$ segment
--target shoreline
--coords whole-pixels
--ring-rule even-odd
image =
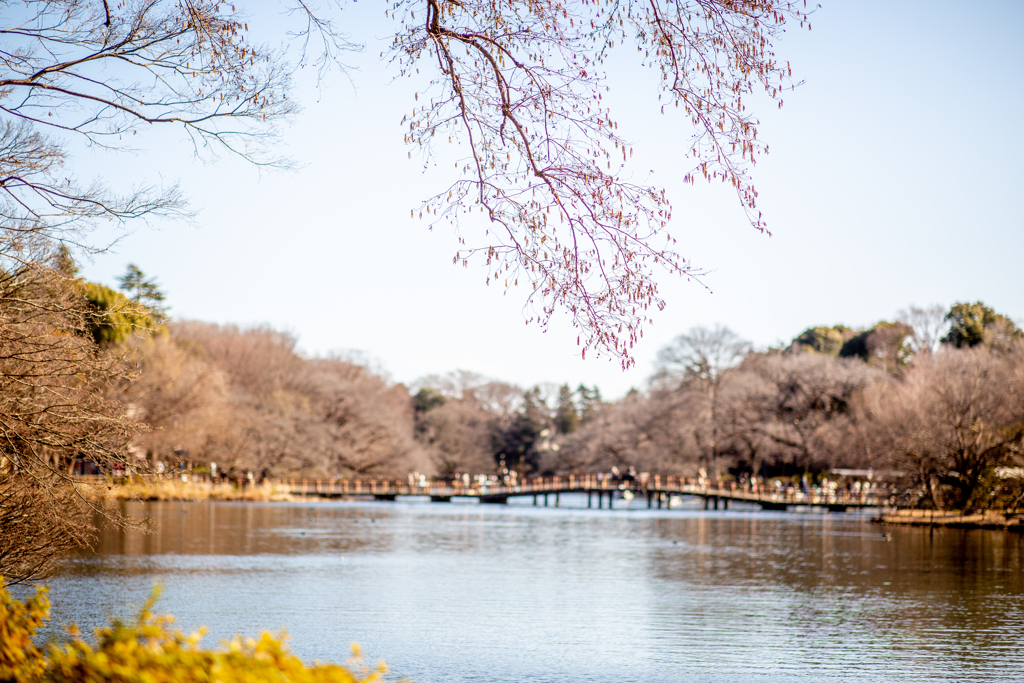
[[[1024,514],[1007,515],[1002,512],[987,511],[964,515],[960,511],[904,509],[891,511],[872,518],[873,523],[894,526],[922,526],[965,529],[991,529],[1024,532]]]

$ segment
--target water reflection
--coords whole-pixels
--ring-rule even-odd
[[[960,681],[966,673],[992,675],[1001,667],[1013,672],[1008,678],[1016,680],[1022,674],[1020,657],[1005,660],[1005,654],[1021,644],[1022,609],[1021,537],[999,532],[893,530],[889,541],[874,527],[828,516],[820,520],[791,519],[789,524],[752,518],[661,521],[658,535],[673,545],[655,547],[649,569],[666,580],[676,611],[702,615],[678,641],[677,651],[694,652],[701,631],[727,655],[738,681],[754,654],[772,656],[768,667],[780,671],[812,665],[818,674],[849,681],[863,674],[873,679],[894,665],[904,678],[914,673],[933,680],[949,676]],[[736,623],[736,611],[742,612],[739,621],[759,623],[759,639],[750,643],[748,633],[721,628],[723,624]],[[664,614],[669,632],[675,617]],[[777,642],[765,649],[765,638]]]
[[[620,511],[463,505],[320,502],[304,504],[169,503],[129,504],[127,512],[150,520],[155,533],[104,531],[96,554],[78,557],[52,586],[56,619],[90,624],[143,600],[154,580],[165,585],[161,608],[177,615],[184,629],[208,624],[214,639],[287,626],[296,652],[306,659],[343,660],[349,643],[357,640],[373,655],[386,657],[395,672],[422,681],[809,681],[826,680],[887,681],[1014,681],[1024,679],[1024,579],[1021,536],[1001,532],[892,529],[890,540],[865,518],[851,515],[639,510]]]

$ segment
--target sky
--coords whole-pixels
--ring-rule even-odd
[[[110,186],[179,181],[197,215],[192,223],[160,221],[134,226],[107,251],[83,262],[82,275],[113,286],[129,262],[137,265],[166,291],[172,317],[248,326],[266,324],[294,334],[303,353],[353,355],[406,385],[428,375],[463,370],[526,387],[541,383],[598,385],[607,400],[646,386],[658,350],[692,327],[725,325],[760,348],[787,343],[807,327],[822,325],[870,326],[908,307],[979,300],[1018,321],[1024,320],[1024,220],[1018,206],[1024,184],[1024,2],[877,2],[873,0],[824,0],[812,19],[812,31],[793,28],[776,44],[776,55],[790,61],[801,86],[786,96],[783,109],[755,105],[770,152],[753,170],[770,237],[751,228],[733,192],[718,186],[685,185],[683,155],[690,130],[685,117],[660,114],[654,73],[622,58],[608,68],[612,112],[634,148],[633,172],[665,187],[674,206],[671,228],[681,255],[708,272],[701,284],[661,274],[658,284],[668,307],[657,314],[635,351],[636,366],[624,373],[616,359],[581,357],[569,319],[558,314],[546,332],[523,321],[526,290],[486,286],[483,266],[451,264],[458,245],[452,231],[410,218],[410,210],[452,182],[448,150],[434,168],[408,158],[401,123],[417,87],[380,59],[389,29],[379,2],[345,3],[335,16],[365,51],[347,58],[348,72],[335,71],[317,85],[310,69],[297,73],[295,97],[304,108],[283,135],[280,149],[300,163],[294,172],[267,171],[234,159],[198,160],[185,140],[174,135],[144,136],[138,154],[112,157],[93,151],[75,161],[79,177],[102,176]],[[274,9],[251,14],[250,25],[272,37],[280,22]],[[105,245],[118,235],[98,230],[92,242]]]

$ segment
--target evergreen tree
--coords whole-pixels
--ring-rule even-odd
[[[996,312],[979,301],[973,304],[965,303],[958,303],[952,306],[945,318],[951,325],[949,332],[940,340],[957,348],[966,348],[997,343],[1004,339],[1012,339],[1024,337],[1024,333],[1007,317]]]
[[[544,432],[548,424],[548,413],[537,387],[525,393],[522,407],[515,414],[507,427],[496,429],[492,437],[492,443],[495,461],[499,469],[507,468],[528,475],[536,473],[540,466],[540,452],[538,448],[542,439],[547,436]]]
[[[832,327],[821,326],[809,328],[793,340],[792,346],[799,348],[813,351],[817,353],[834,357],[839,356],[845,344],[861,332],[841,325],[836,325]]]
[[[125,274],[118,278],[119,288],[128,294],[135,303],[143,305],[157,318],[161,320],[166,319],[166,308],[163,304],[166,297],[159,287],[155,279],[148,279],[137,265],[129,263],[127,267]]]
[[[596,415],[603,405],[599,388],[595,385],[592,389],[581,383],[576,391],[579,397],[579,410],[581,422],[585,423]]]
[[[120,344],[136,333],[154,335],[163,329],[163,316],[149,308],[138,304],[119,292],[100,284],[81,280],[79,285],[87,303],[87,311],[85,316],[86,330],[97,344]]]
[[[78,275],[79,269],[68,247],[62,243],[54,256],[54,268],[62,275],[69,278],[73,278]]]
[[[905,323],[882,321],[873,327],[847,340],[843,345],[838,355],[841,359],[854,357],[893,370],[904,368],[913,352],[910,341],[914,333],[913,328]]]
[[[413,397],[413,403],[414,409],[417,415],[424,414],[435,408],[442,406],[446,403],[446,397],[434,389],[423,387]]]
[[[558,403],[555,414],[555,425],[560,434],[568,434],[574,432],[580,425],[580,417],[573,399],[571,391],[567,385],[562,385],[559,390]]]

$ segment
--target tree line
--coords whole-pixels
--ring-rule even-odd
[[[910,309],[865,330],[836,325],[807,328],[784,347],[758,350],[726,327],[694,328],[661,349],[647,386],[616,401],[604,401],[597,387],[546,384],[525,388],[463,370],[422,378],[409,387],[393,382],[352,358],[303,356],[292,336],[266,327],[243,328],[173,320],[106,344],[118,348],[126,379],[109,385],[103,398],[122,404],[146,428],[130,440],[136,469],[149,471],[216,466],[227,476],[404,477],[412,471],[443,478],[480,474],[557,475],[630,470],[738,481],[756,478],[819,478],[836,469],[872,469],[905,492],[908,504],[949,508],[974,508],[1019,503],[1024,435],[1024,335],[1012,320],[980,302]],[[127,295],[142,273],[136,269],[121,280]]]

